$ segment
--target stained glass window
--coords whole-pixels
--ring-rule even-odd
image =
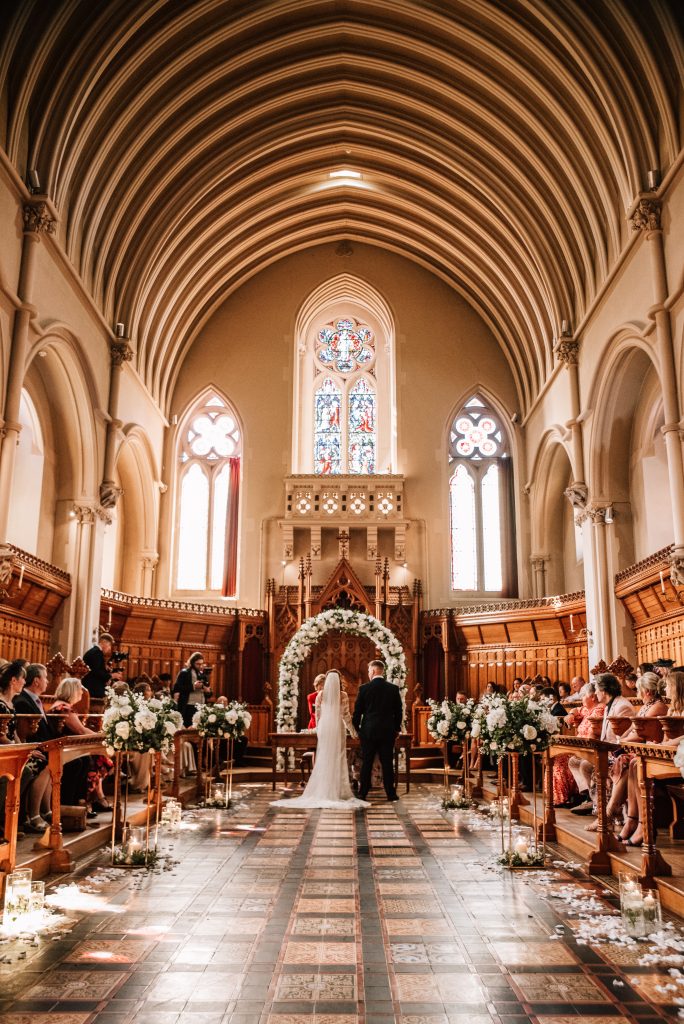
[[[477,395],[468,400],[454,419],[450,429],[448,459],[451,468],[450,491],[451,537],[451,580],[453,590],[499,593],[512,590],[513,582],[507,578],[504,569],[507,551],[513,550],[513,525],[504,513],[509,507],[511,473],[507,438],[498,416],[483,398]]]
[[[375,392],[363,377],[351,389],[349,395],[348,436],[348,472],[356,474],[373,474],[375,469],[376,436],[375,429],[375,407],[376,399]]]
[[[341,468],[341,390],[331,378],[325,378],[315,394],[314,466],[316,474],[340,474]]]
[[[180,435],[179,461],[182,468],[179,484],[177,560],[176,585],[179,590],[206,591],[224,591],[229,578],[234,589],[237,537],[232,535],[237,529],[237,504],[239,500],[239,461],[241,449],[241,436],[236,417],[222,398],[212,392],[193,409]]]
[[[364,368],[371,363],[374,353],[372,331],[351,318],[342,318],[320,329],[318,337],[319,345],[317,355],[323,365],[342,374],[347,374]]]

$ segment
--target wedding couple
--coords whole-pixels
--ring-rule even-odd
[[[402,719],[402,702],[398,686],[384,679],[385,665],[381,660],[370,661],[368,668],[369,682],[360,688],[352,717],[350,719],[348,697],[341,689],[339,672],[331,671],[327,674],[323,688],[316,699],[317,745],[314,767],[304,792],[300,797],[272,802],[273,807],[292,807],[355,809],[371,806],[365,799],[370,788],[373,763],[377,753],[380,761],[384,786],[388,801],[398,800],[394,782],[393,756],[395,736],[400,732]],[[350,784],[346,753],[346,730],[353,736],[358,732],[361,741],[362,759],[358,799],[354,797]]]

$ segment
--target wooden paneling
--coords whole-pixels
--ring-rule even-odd
[[[11,545],[3,545],[1,553],[5,581],[0,592],[0,655],[9,660],[20,657],[26,658],[32,662],[44,663],[49,659],[51,651],[51,633],[54,620],[63,602],[71,592],[70,578],[67,573]]]
[[[615,580],[615,593],[627,610],[633,622],[638,663],[655,660],[660,657],[674,658],[676,665],[684,664],[684,600],[671,581],[669,559],[672,549],[666,548],[618,574]]]
[[[265,612],[229,609],[216,605],[140,598],[106,590],[101,598],[100,627],[113,633],[119,649],[130,654],[122,670],[130,680],[143,673],[151,676],[169,672],[174,680],[180,670],[195,651],[201,652],[213,670],[211,681],[214,694],[227,696],[231,699],[242,699],[244,692],[262,698],[267,678],[267,650],[263,646],[263,661],[248,655],[243,663],[246,642],[253,640],[265,646],[267,631]]]

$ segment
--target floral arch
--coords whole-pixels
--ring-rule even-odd
[[[336,608],[321,613],[305,621],[289,642],[282,656],[279,667],[277,728],[279,732],[296,732],[296,720],[299,692],[299,673],[301,666],[317,643],[327,632],[334,630],[368,637],[381,652],[386,664],[386,678],[398,686],[401,694],[405,722],[406,664],[402,646],[394,634],[375,617],[362,612]]]

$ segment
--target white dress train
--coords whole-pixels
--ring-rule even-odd
[[[282,808],[326,808],[354,810],[370,806],[370,804],[355,797],[350,784],[346,753],[346,731],[352,731],[347,695],[341,693],[340,679],[338,672],[328,672],[323,689],[316,702],[317,734],[317,745],[313,771],[301,796],[272,802],[271,806]]]

